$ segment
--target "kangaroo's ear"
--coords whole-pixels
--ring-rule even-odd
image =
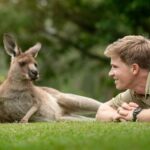
[[[25,53],[29,53],[30,54],[34,57],[36,57],[37,56],[39,51],[41,48],[41,43],[38,43],[36,44],[32,47],[28,49]]]
[[[11,35],[7,33],[6,32],[3,36],[4,47],[8,55],[12,56],[13,57],[18,56],[21,52],[22,51],[18,48],[15,38]]]

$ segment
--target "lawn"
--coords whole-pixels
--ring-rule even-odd
[[[109,123],[87,122],[54,122],[50,123],[39,123],[19,124],[15,123],[11,124],[0,124],[0,149],[5,150],[34,150],[92,150],[118,150],[122,149],[133,150],[141,150],[139,149],[149,150],[150,144],[150,138],[149,140],[150,132],[150,124],[148,123]]]

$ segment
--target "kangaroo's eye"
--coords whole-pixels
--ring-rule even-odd
[[[35,67],[38,67],[37,63],[34,63]]]
[[[26,65],[26,62],[22,61],[18,63],[20,64],[19,65],[22,67]]]

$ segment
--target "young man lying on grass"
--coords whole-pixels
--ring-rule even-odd
[[[105,51],[105,55],[111,59],[111,69],[109,73],[109,77],[110,76],[114,79],[115,83],[117,89],[122,90],[126,90],[115,97],[100,106],[98,111],[96,115],[96,119],[99,121],[132,121],[149,122],[150,120],[150,72],[149,74],[150,66],[150,40],[142,36],[125,36],[124,38],[120,39],[113,43],[108,46]]]

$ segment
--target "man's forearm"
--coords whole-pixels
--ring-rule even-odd
[[[137,121],[140,122],[150,122],[150,109],[143,109],[137,116]]]
[[[113,121],[113,117],[112,112],[108,111],[101,111],[100,113],[96,114],[96,120],[99,121],[105,122],[109,122]]]
[[[116,118],[116,121],[118,116],[119,118],[119,114],[117,114],[117,111],[111,107],[105,104],[103,104],[99,107],[98,111],[96,115],[96,119],[97,121],[108,122],[115,121]]]

